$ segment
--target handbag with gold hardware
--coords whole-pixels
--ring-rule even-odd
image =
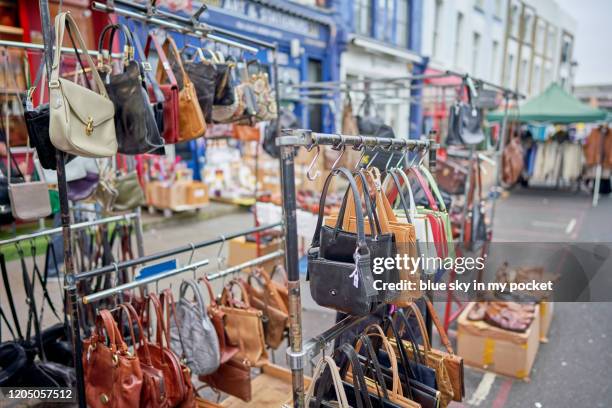
[[[55,19],[55,31],[56,35],[55,48],[49,84],[50,92],[50,135],[51,141],[56,148],[71,154],[88,157],[109,157],[116,154],[118,147],[115,130],[114,119],[115,110],[113,103],[109,98],[103,83],[96,69],[91,70],[92,76],[96,83],[97,93],[66,79],[60,77],[60,63],[62,44],[65,31],[69,32],[80,48],[90,67],[95,66],[85,46],[77,25],[69,11],[57,15]],[[76,55],[81,67],[85,69],[78,51]],[[90,82],[84,74],[86,82]]]

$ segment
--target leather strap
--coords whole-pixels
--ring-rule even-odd
[[[375,379],[378,394],[380,399],[389,400],[388,392],[380,364],[378,360],[378,356],[376,352],[368,335],[362,335],[360,339],[362,343],[366,348],[366,351],[369,357],[367,366],[368,370],[374,374],[371,378]],[[382,388],[382,396],[379,394]]]
[[[349,408],[349,406],[338,368],[334,360],[329,356],[324,356],[318,363],[314,371],[310,385],[305,396],[305,406],[310,407],[314,394],[315,388],[326,367],[331,374],[332,382],[334,387],[337,400],[339,404],[339,408]],[[317,397],[317,407],[321,405],[321,400]]]
[[[399,353],[400,361],[402,362],[401,366],[404,372],[406,380],[411,378],[419,381],[418,377],[413,369],[401,337],[399,330],[395,321],[391,318],[387,316],[385,322],[391,329],[394,337],[395,337],[397,346]],[[412,388],[407,380],[404,385],[407,387],[408,392],[408,396],[411,400],[414,398]],[[412,347],[415,347],[414,343]]]
[[[209,279],[205,276],[198,280],[198,282],[203,282],[205,285],[209,294],[210,302],[210,306],[214,307],[218,306],[215,298],[213,289]]]
[[[172,290],[168,288],[163,291],[161,295],[160,299],[162,306],[162,312],[164,312],[165,318],[165,325],[168,332],[170,329],[171,318],[173,318],[177,329],[180,345],[181,343],[182,358],[186,357],[185,347],[182,334],[180,328],[180,323],[177,316],[174,299],[173,298]]]
[[[173,38],[168,35],[162,47],[164,50],[166,56],[170,55],[175,59],[178,66],[181,72],[183,80],[183,88],[190,84],[191,84],[190,78],[184,68],[181,57],[175,42]]]
[[[6,261],[4,253],[0,253],[0,267],[2,275],[3,282],[9,306],[15,327],[18,339],[22,341],[24,339],[19,321],[17,314],[11,287],[11,283],[8,276],[6,265]]]
[[[45,43],[43,59],[45,61],[45,65],[47,73],[47,78],[51,78],[51,69],[53,62],[53,44],[55,44],[54,34],[51,19],[48,0],[39,0],[39,6],[41,18],[41,21],[43,40],[44,45]]]
[[[144,330],[140,319],[136,311],[133,306],[129,303],[123,303],[119,305],[120,311],[124,312],[127,318],[131,337],[134,348],[136,351],[136,339],[134,329],[134,322],[136,322],[138,329],[138,333],[139,337],[138,342],[138,348],[142,348],[144,351],[144,356],[139,356],[140,359],[144,360],[145,364],[150,366],[152,365],[150,353],[149,349],[148,344],[144,336]],[[121,321],[121,317],[123,313],[120,313],[119,322]]]
[[[152,87],[154,93],[155,99],[157,103],[164,102],[165,98],[159,84],[152,74],[151,68],[147,61],[147,54],[143,51],[141,43],[138,35],[133,36],[133,43],[135,47],[137,53],[141,61],[141,65],[143,69],[145,78]],[[127,26],[136,34],[136,26]]]
[[[320,201],[318,218],[317,223],[313,237],[311,247],[318,247],[320,243],[320,233],[323,221],[326,198],[330,183],[334,176],[339,174],[348,180],[350,189],[351,189],[355,203],[357,223],[357,250],[369,251],[366,244],[364,229],[364,218],[361,206],[357,201],[359,195],[356,182],[351,172],[345,168],[340,167],[331,171],[327,178],[323,187]]]
[[[148,58],[149,53],[151,44],[152,43],[158,55],[162,68],[165,73],[166,77],[171,85],[177,86],[177,81],[175,76],[172,70],[168,60],[166,54],[163,49],[158,42],[153,33],[149,33],[147,39],[145,47],[145,58]],[[160,81],[165,78],[162,77],[164,76],[156,75],[156,79]]]
[[[453,348],[451,343],[443,326],[439,319],[438,315],[430,300],[426,297],[424,297],[428,311],[431,317],[432,321],[438,332],[441,342],[444,346],[449,354],[454,354]]]
[[[12,328],[9,321],[6,316],[1,306],[0,309],[0,317],[6,326],[10,333],[14,341],[15,339],[16,341],[15,333]],[[0,326],[0,343],[2,342],[1,325]]]
[[[438,186],[434,178],[425,165],[420,165],[420,170],[424,175],[432,190],[439,204],[440,210],[444,212],[448,211],[445,204]]]
[[[429,203],[431,209],[435,211],[439,211],[438,206],[429,187],[427,183],[420,172],[418,168],[414,167],[409,167],[408,171],[414,174],[424,193]]]
[[[356,175],[358,179],[356,181],[357,187],[360,194],[358,195],[359,205],[361,205],[361,197],[363,192],[363,199],[365,206],[366,214],[370,223],[370,235],[377,236],[382,234],[382,230],[378,216],[376,211],[373,211],[374,206],[372,203],[371,196],[367,188],[367,184],[365,178],[361,172],[355,172],[354,175]],[[348,223],[352,215],[354,206],[348,205],[348,200],[349,196],[353,194],[351,190],[347,190],[345,194],[340,208],[338,214],[335,230],[339,231],[341,227],[348,231]],[[347,205],[349,210],[347,215],[345,216]],[[354,203],[358,200],[353,197],[353,201]]]
[[[59,316],[53,303],[50,297],[47,286],[47,278],[42,276],[37,264],[36,257],[36,246],[32,244],[31,248],[31,252],[33,264],[33,273],[38,279],[43,291],[43,295],[44,299],[49,306],[53,313],[61,323],[62,320]],[[47,266],[45,266],[45,275],[48,275]],[[40,313],[42,319],[44,304]]]

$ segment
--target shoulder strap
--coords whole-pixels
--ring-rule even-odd
[[[447,211],[447,209],[443,199],[437,183],[432,175],[426,166],[420,165],[420,170],[424,175],[438,201],[439,205],[441,211]]]
[[[164,102],[165,98],[161,89],[157,81],[153,76],[151,66],[147,61],[147,57],[142,47],[139,36],[137,34],[133,36],[133,43],[141,62],[142,70],[146,79],[153,89],[156,101],[157,102]],[[136,34],[136,27],[133,25],[132,29]]]
[[[147,58],[150,50],[151,43],[152,43],[159,57],[159,63],[163,69],[161,70],[158,67],[158,74],[156,75],[156,79],[161,82],[164,78],[163,74],[162,76],[162,70],[165,72],[166,77],[172,86],[177,86],[177,81],[175,76],[172,70],[168,60],[166,54],[163,49],[159,44],[153,33],[149,33],[147,39],[145,47],[145,58]]]
[[[15,331],[19,340],[24,340],[16,310],[13,296],[12,294],[11,283],[7,272],[5,254],[0,252],[0,267],[2,275],[3,282],[9,306],[15,327]]]

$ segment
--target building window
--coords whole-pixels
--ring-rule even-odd
[[[397,3],[396,28],[396,44],[401,47],[408,48],[409,34],[409,4],[408,0],[398,0]]]
[[[554,56],[554,51],[556,47],[556,29],[553,27],[551,27],[548,32],[548,37],[546,47],[546,51],[547,57],[552,58],[553,54]]]
[[[514,55],[510,54],[509,56],[508,54],[508,62],[505,68],[504,73],[504,78],[503,82],[505,87],[510,88],[512,88],[512,79],[514,68]]]
[[[511,36],[516,37],[514,38],[518,37],[519,29],[519,5],[515,3],[511,5],[509,24],[510,22],[510,32]]]
[[[480,44],[481,40],[481,36],[479,33],[475,32],[473,34],[473,42],[472,59],[472,63],[471,67],[472,75],[478,76],[479,74],[478,70],[479,64]]]
[[[527,44],[531,44],[532,40],[533,28],[533,24],[534,20],[531,11],[526,11],[524,14],[522,31],[523,41],[523,42]]]
[[[464,16],[462,12],[457,13],[457,18],[455,30],[454,47],[454,65],[458,67],[461,59],[462,47],[463,43],[462,39],[463,33],[463,28]]]
[[[543,21],[539,20],[538,21],[537,27],[536,31],[535,46],[537,52],[539,53],[543,53],[544,49],[545,33],[545,24]]]
[[[438,55],[440,46],[439,42],[440,42],[441,19],[443,7],[443,0],[435,0],[434,23],[432,44],[432,54],[435,58]]]
[[[384,20],[385,30],[385,41],[392,43],[396,43],[394,36],[393,27],[393,21],[396,17],[395,6],[395,0],[386,0],[385,16]]]
[[[566,63],[570,62],[571,56],[571,41],[568,37],[564,37],[561,52],[561,63]]]
[[[521,62],[519,73],[519,88],[522,92],[526,92],[527,90],[528,78],[527,66],[528,68],[528,61],[524,58]]]
[[[532,84],[531,91],[536,94],[540,92],[540,87],[541,69],[540,65],[536,63],[535,65],[534,63],[534,68],[532,80]]]
[[[361,35],[370,36],[372,28],[372,0],[354,0],[354,12],[355,32]]]
[[[484,8],[484,0],[475,0],[474,3],[474,7],[480,10],[483,10]]]
[[[494,9],[494,15],[499,18],[503,17],[502,16],[502,13],[503,1],[501,0],[495,0]]]
[[[494,83],[497,79],[497,64],[499,48],[499,43],[496,39],[492,42],[491,61],[491,65],[490,78]]]

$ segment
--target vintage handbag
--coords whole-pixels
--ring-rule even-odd
[[[194,86],[198,97],[198,101],[207,123],[212,123],[212,111],[215,95],[215,87],[217,75],[217,68],[213,62],[205,58],[202,48],[197,48],[194,58],[183,62],[184,69]],[[182,86],[182,71],[173,67],[180,88]],[[199,61],[196,60],[199,56]]]
[[[308,274],[311,295],[317,304],[348,314],[361,316],[369,314],[379,297],[378,291],[374,287],[374,280],[371,267],[371,252],[377,247],[371,244],[378,244],[372,236],[367,240],[364,229],[364,217],[361,203],[358,199],[359,193],[355,179],[349,170],[340,167],[331,171],[324,184],[322,192],[317,223],[308,254]],[[357,233],[340,230],[342,216],[338,216],[338,221],[335,228],[323,226],[324,211],[326,198],[331,181],[338,173],[347,179],[355,204],[357,228]],[[374,225],[369,206],[369,200],[365,199],[372,226]],[[388,246],[392,245],[391,236],[388,237]]]
[[[205,375],[213,373],[219,368],[220,358],[219,341],[214,327],[208,315],[200,289],[196,282],[192,279],[181,282],[179,299],[175,306],[174,319],[169,320],[171,348],[181,356],[194,375]],[[193,293],[193,301],[187,298],[188,289]]]
[[[209,316],[215,329],[218,339],[220,354],[220,365],[228,361],[238,353],[239,349],[229,344],[224,324],[225,314],[215,300],[214,294],[210,283],[206,277],[199,278],[199,282],[203,282],[205,285],[209,294],[210,301],[207,310]]]
[[[475,187],[471,191],[467,201],[469,214],[465,221],[464,232],[464,245],[467,250],[476,251],[480,249],[488,239],[487,227],[485,221],[483,192],[482,191],[482,181],[479,158],[477,158],[473,171],[474,179],[476,180]],[[476,190],[478,190],[478,198],[476,201]]]
[[[76,202],[85,200],[91,197],[96,191],[98,186],[99,178],[99,173],[87,171],[84,177],[71,181],[67,182],[68,188],[68,199],[71,201]]]
[[[249,302],[248,292],[242,283],[239,280],[235,279],[226,285],[222,293],[219,307],[224,313],[225,329],[229,343],[238,347],[240,350],[235,357],[247,359],[252,367],[260,367],[268,362],[268,356],[266,348],[263,324],[263,313],[252,306]],[[240,300],[235,298],[232,291],[234,287],[238,287],[243,298]]]
[[[474,106],[470,103],[461,102],[457,101],[450,109],[449,115],[448,132],[446,143],[449,145],[458,145],[462,144],[469,145],[476,145],[483,142],[485,137],[482,127],[482,109]]]
[[[114,171],[108,166],[100,171],[99,178],[94,194],[94,198],[102,208],[103,212],[111,212],[113,208],[116,199],[119,193],[115,187],[114,179],[115,180]]]
[[[514,185],[519,179],[522,173],[524,165],[524,155],[522,146],[519,137],[515,136],[510,138],[509,143],[504,148],[502,155],[502,181],[508,186]]]
[[[250,75],[248,80],[255,95],[257,107],[255,117],[256,115],[257,120],[264,121],[270,121],[276,119],[278,116],[278,111],[275,96],[270,86],[268,74],[262,71],[261,66],[256,59],[254,63],[258,68],[258,72]]]
[[[200,376],[200,380],[211,386],[215,390],[221,391],[234,396],[246,402],[250,401],[252,396],[251,379],[251,365],[247,359],[236,356],[222,364],[217,371],[210,375]]]
[[[366,236],[370,235],[381,244],[390,237],[391,241],[391,247],[381,245],[376,249],[371,251],[371,258],[380,257],[384,258],[394,257],[397,252],[398,238],[404,241],[408,239],[405,234],[407,230],[406,225],[398,223],[385,195],[383,194],[380,181],[380,172],[374,168],[376,172],[363,170],[355,173],[359,192],[363,196],[366,203],[366,210],[372,209],[372,214],[374,221],[374,232],[368,220],[364,220]],[[343,217],[342,231],[356,232],[356,222],[354,200],[349,200],[350,192],[344,198],[338,217],[331,216],[327,217],[326,226],[333,226],[339,217]],[[399,272],[397,268],[385,268],[381,273],[373,270],[377,279],[384,283],[399,283]],[[393,303],[400,294],[400,290],[379,290],[379,301],[386,303]],[[345,206],[347,214],[343,215]],[[392,219],[388,219],[390,211]]]
[[[146,204],[145,194],[138,177],[137,171],[133,170],[123,174],[117,175],[114,180],[114,187],[117,192],[117,194],[112,205],[113,211],[126,211],[135,209]]]
[[[157,85],[163,95],[163,131],[162,136],[166,144],[173,144],[179,142],[179,88],[174,74],[171,68],[166,55],[153,33],[150,33],[147,38],[144,54],[148,59],[151,45],[152,43],[159,58],[158,71],[155,79],[149,82],[148,89],[151,99],[155,98],[159,101],[157,94]],[[165,74],[163,77],[165,81],[158,80],[160,76],[159,67],[163,69]],[[146,62],[147,66],[145,70],[150,69],[150,64]]]
[[[170,348],[170,340],[163,311],[162,303],[155,293],[150,293],[146,298],[144,307],[141,313],[141,320],[148,330],[149,349],[153,366],[162,370],[166,386],[166,394],[171,407],[180,406],[187,400],[194,400],[192,387],[188,368],[182,364],[179,358]],[[152,327],[151,316],[149,308],[151,305],[156,316],[155,326],[155,340],[152,340],[151,327]]]
[[[12,166],[10,162],[12,157],[12,153],[10,153],[10,145],[8,141],[8,131],[7,134],[7,158],[8,162],[7,166],[8,170],[8,192],[10,199],[12,216],[16,219],[23,220],[35,220],[49,216],[51,213],[51,207],[47,183],[43,180],[35,181],[26,181],[18,183],[14,183],[11,175]],[[15,166],[23,180],[25,180],[18,166]],[[42,168],[38,174],[43,175]]]
[[[85,392],[88,406],[95,408],[109,407],[118,408],[139,406],[143,382],[143,375],[138,357],[131,355],[111,314],[108,310],[102,309],[96,318],[96,325],[95,330],[91,337],[83,341],[83,366],[85,382]]]
[[[174,41],[171,36],[167,36],[162,48],[168,59],[172,72],[180,71],[182,76],[183,83],[181,88],[179,84],[179,129],[178,142],[184,142],[204,135],[206,128],[206,123],[198,98],[194,85],[185,71],[181,59],[180,54]],[[162,66],[158,65],[157,72],[157,78],[160,84],[168,73]]]
[[[219,53],[211,52],[212,56],[212,60],[215,64],[216,71],[214,105],[224,106],[233,105],[235,102],[234,84],[232,80],[233,72],[236,66],[235,61],[225,61],[225,58]]]
[[[98,69],[103,77],[107,92],[115,107],[115,129],[118,145],[118,152],[125,154],[141,154],[150,152],[163,146],[164,142],[159,132],[154,113],[144,81],[144,71],[142,67],[134,58],[134,40],[131,32],[124,24],[109,24],[103,29],[99,39],[98,48]],[[115,35],[118,30],[123,33],[125,43],[124,47],[123,72],[112,75],[112,62],[110,58],[105,62],[104,56],[108,56],[112,49]],[[108,51],[104,47],[105,39],[110,32]]]
[[[450,158],[446,159],[438,158],[436,173],[436,180],[440,188],[446,192],[452,194],[464,194],[467,180],[468,170],[458,162]]]
[[[285,332],[288,325],[288,314],[286,310],[281,310],[284,306],[269,278],[264,270],[257,270],[250,273],[248,277],[248,282],[242,282],[246,289],[249,297],[249,301],[252,306],[263,312],[263,326],[266,345],[273,349],[277,349],[283,341]],[[257,282],[257,287],[253,286],[253,281]]]
[[[123,303],[118,306],[121,313],[118,320],[120,323],[124,313],[127,320],[127,325],[134,351],[134,354],[138,356],[143,377],[140,406],[155,408],[164,408],[169,407],[169,402],[166,393],[166,386],[162,370],[153,366],[149,349],[149,344],[144,334],[144,330],[138,314],[132,304],[128,303]],[[119,325],[123,328],[125,326]],[[135,326],[137,330],[134,330]],[[136,337],[137,332],[138,338]]]
[[[321,406],[322,402],[319,398],[315,406],[315,391],[318,384],[319,388],[323,384],[319,381],[326,367],[330,373],[335,393],[335,399],[328,402],[331,405],[338,408],[351,408],[348,402],[346,392],[344,388],[343,382],[340,376],[339,370],[333,358],[329,356],[325,356],[320,359],[315,368],[310,385],[305,396],[305,407]]]
[[[433,176],[427,167],[423,165],[420,165],[419,170],[425,177],[437,201],[439,210],[437,214],[441,221],[442,235],[445,242],[445,256],[453,258],[456,256],[452,227],[447,205],[442,192],[439,188],[437,183]]]
[[[61,47],[66,29],[70,32],[70,37],[75,40],[92,69],[94,64],[84,44],[78,28],[70,12],[64,12],[57,15],[55,19],[55,30],[56,36],[54,58],[49,82],[50,96],[50,140],[56,148],[67,153],[88,157],[109,157],[115,155],[118,149],[114,123],[115,110],[112,102],[109,98],[103,83],[98,73],[95,69],[90,70],[96,83],[98,93],[79,85],[64,78],[60,78],[60,69]],[[85,69],[78,52],[77,57],[82,68]]]

